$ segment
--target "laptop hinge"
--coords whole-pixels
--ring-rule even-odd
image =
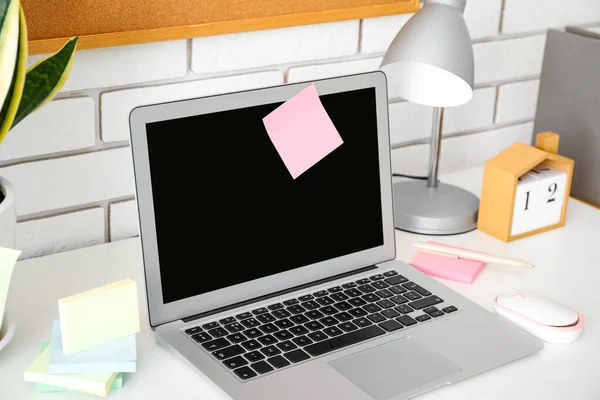
[[[209,311],[201,313],[188,317],[182,319],[183,322],[188,322],[237,308],[279,296],[315,286],[368,271],[376,269],[378,267],[374,265],[361,268],[355,270],[311,282],[286,289],[243,301]]]

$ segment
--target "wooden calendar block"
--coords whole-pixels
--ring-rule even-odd
[[[537,148],[517,142],[484,164],[484,175],[477,228],[504,241],[510,241],[552,229],[564,225],[574,165],[574,161],[554,153],[558,148],[558,134],[551,132],[545,132],[537,136]]]

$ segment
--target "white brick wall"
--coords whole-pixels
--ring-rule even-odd
[[[365,72],[377,69],[386,48],[410,14],[279,29],[102,49],[79,51],[70,77],[60,97],[21,123],[0,146],[0,174],[11,180],[16,189],[18,214],[17,245],[30,257],[137,235],[138,231],[130,150],[128,146],[128,116],[131,109],[139,105],[202,96],[266,86]],[[441,171],[446,172],[479,165],[515,141],[530,142],[544,48],[546,28],[573,25],[600,26],[600,0],[468,0],[464,16],[474,43],[476,90],[472,101],[464,106],[446,109],[443,125],[445,138],[442,145]],[[429,151],[427,143],[431,129],[432,108],[398,100],[391,87],[390,119],[393,169],[400,173],[425,174]],[[31,56],[27,62],[33,63],[40,56]]]

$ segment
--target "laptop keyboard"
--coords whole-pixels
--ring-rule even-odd
[[[183,332],[216,360],[221,363],[241,380],[248,380],[376,337],[434,319],[457,310],[456,306],[449,306],[439,309],[435,306],[444,300],[392,270],[376,275],[284,301],[196,326],[186,328]]]

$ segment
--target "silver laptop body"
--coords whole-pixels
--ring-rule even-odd
[[[292,179],[262,126],[262,118],[311,83],[302,83],[135,108],[129,116],[150,323],[160,341],[177,352],[234,399],[280,400],[331,399],[405,399],[447,385],[534,353],[544,346],[537,340],[401,261],[394,261],[395,255],[386,79],[382,72],[314,81],[321,101],[345,142],[296,179]]]

